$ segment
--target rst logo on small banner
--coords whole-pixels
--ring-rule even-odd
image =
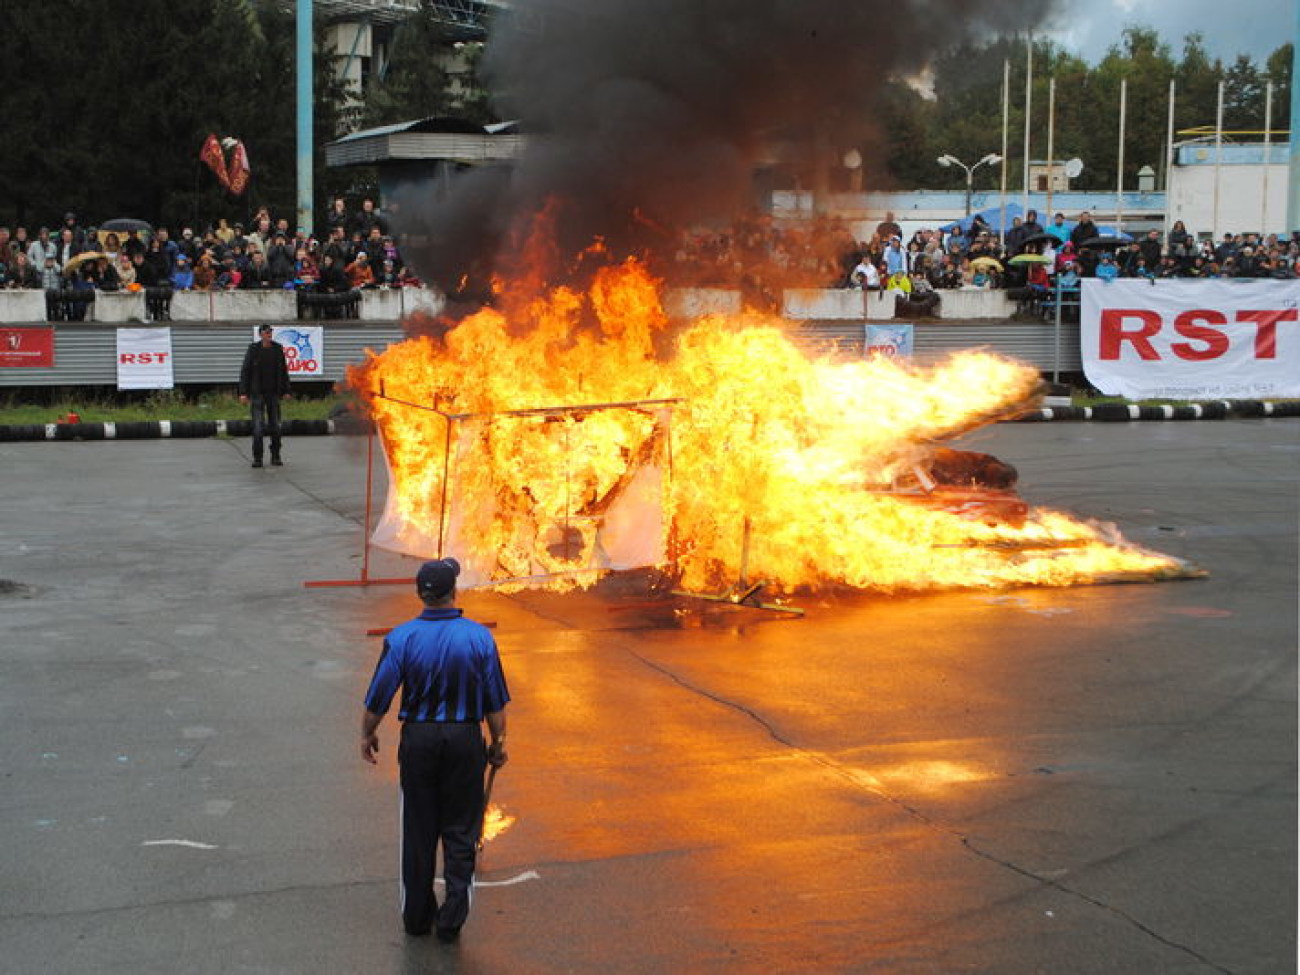
[[[1229,279],[1151,281],[1135,279],[1104,281],[1089,278],[1083,282],[1081,304],[1081,351],[1087,379],[1103,393],[1129,398],[1214,399],[1290,398],[1300,396],[1300,280],[1233,280]]]
[[[298,326],[273,326],[273,340],[281,344],[284,348],[290,379],[323,379],[323,344],[324,328],[319,326]],[[258,340],[257,327],[254,325],[253,334],[254,341]]]
[[[117,389],[169,389],[174,387],[172,345],[170,328],[117,328]]]
[[[51,328],[7,328],[0,328],[0,367],[24,367],[31,368],[44,367],[49,368],[55,366],[55,330]]]

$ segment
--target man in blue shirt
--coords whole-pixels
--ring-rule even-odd
[[[379,746],[377,730],[399,687],[403,690],[399,714],[402,725],[399,751],[401,806],[401,911],[407,934],[426,935],[434,927],[440,940],[455,941],[468,915],[477,848],[484,810],[484,773],[486,765],[505,765],[506,705],[510,699],[495,642],[487,628],[463,617],[462,610],[453,606],[460,567],[454,558],[425,562],[417,573],[416,588],[426,608],[419,617],[393,629],[386,640],[363,704],[361,757],[374,765]],[[446,898],[439,908],[433,889],[438,843],[442,844]],[[486,747],[480,724],[487,722],[492,744]]]

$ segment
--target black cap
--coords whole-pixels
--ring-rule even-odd
[[[439,560],[427,561],[420,568],[416,577],[416,589],[422,597],[440,598],[450,593],[455,586],[460,570],[460,563],[452,557]]]
[[[273,327],[269,324],[261,324],[258,329],[259,333],[268,332],[273,332]]]

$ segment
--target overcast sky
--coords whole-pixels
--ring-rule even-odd
[[[1123,28],[1135,23],[1154,28],[1176,57],[1181,54],[1183,38],[1188,32],[1201,31],[1209,54],[1230,63],[1240,52],[1250,54],[1260,65],[1278,46],[1293,38],[1296,28],[1296,0],[1058,0],[1059,15],[1052,34],[1063,46],[1095,64],[1118,39]]]

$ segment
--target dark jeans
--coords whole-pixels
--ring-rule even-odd
[[[263,445],[264,437],[269,434],[272,457],[279,457],[281,450],[281,429],[280,400],[278,396],[267,396],[254,394],[250,396],[250,404],[252,427],[252,450],[255,461],[263,458]]]
[[[401,834],[401,909],[407,933],[425,934],[434,926],[443,930],[459,931],[469,914],[477,848],[483,814],[486,748],[479,724],[410,723],[403,723],[399,753],[402,812]],[[440,908],[434,893],[435,865],[439,841],[442,847],[445,896]]]

